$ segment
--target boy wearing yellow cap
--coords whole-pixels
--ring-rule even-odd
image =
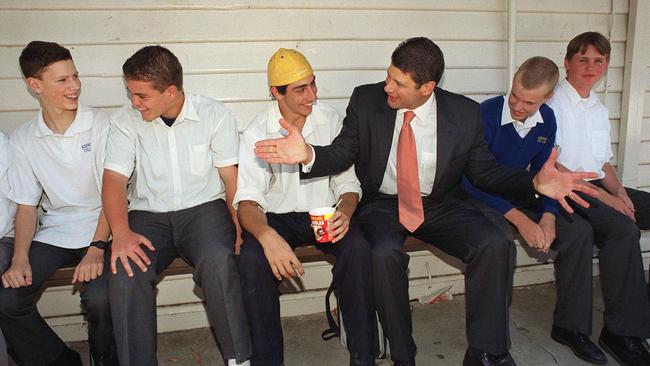
[[[265,111],[255,117],[240,137],[238,187],[234,202],[243,231],[243,241],[239,262],[245,307],[252,335],[253,353],[252,364],[278,366],[284,363],[282,330],[281,326],[278,283],[284,278],[304,275],[303,266],[293,252],[294,248],[305,243],[315,244],[322,252],[336,256],[336,263],[332,271],[334,284],[339,290],[343,321],[347,331],[351,365],[374,365],[376,325],[371,282],[371,261],[370,248],[353,216],[361,194],[360,185],[352,167],[338,175],[302,180],[300,164],[290,165],[270,164],[256,157],[254,153],[255,141],[283,136],[286,131],[281,128],[279,120],[283,119],[300,130],[306,140],[318,145],[328,145],[338,134],[342,126],[342,115],[332,108],[317,101],[317,88],[312,68],[304,56],[294,49],[279,49],[270,59],[268,65],[268,80],[272,99]],[[317,243],[310,222],[309,210],[320,207],[332,206],[340,201],[329,228],[332,242]]]

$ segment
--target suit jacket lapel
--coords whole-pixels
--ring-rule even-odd
[[[444,97],[444,91],[442,91],[437,87],[435,92],[437,113],[437,137],[436,170],[432,192],[436,189],[444,172],[447,168],[451,160],[453,148],[455,142],[453,124],[451,112],[448,107],[448,104]]]
[[[373,177],[372,181],[375,182],[376,190],[379,190],[386,168],[390,152],[395,126],[396,110],[392,109],[384,101],[383,107],[378,110],[375,119],[376,125],[373,129],[375,141],[371,142],[372,146],[379,146],[378,153],[373,171]]]

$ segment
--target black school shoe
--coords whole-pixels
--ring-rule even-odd
[[[604,327],[601,332],[599,340],[599,343],[601,347],[618,361],[621,365],[630,366],[650,366],[650,355],[642,344],[640,339],[636,337],[617,336],[612,334]]]
[[[607,358],[601,349],[591,341],[588,335],[569,330],[553,325],[551,333],[551,338],[558,343],[569,347],[578,358],[593,364],[607,364]]]

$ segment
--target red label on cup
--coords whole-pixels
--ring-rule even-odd
[[[328,228],[331,223],[330,220],[336,210],[332,207],[317,208],[319,209],[310,210],[311,225],[314,231],[316,241],[320,243],[331,242],[333,239],[328,231]]]

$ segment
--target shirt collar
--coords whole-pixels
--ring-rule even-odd
[[[522,123],[519,121],[517,121],[512,118],[510,109],[508,104],[509,94],[503,96],[504,100],[502,111],[501,120],[501,125],[504,126],[511,123]],[[523,120],[523,126],[529,128],[533,127],[539,123],[544,123],[543,119],[538,108],[535,114],[528,116],[524,122]]]
[[[273,100],[267,108],[267,122],[266,130],[268,134],[275,134],[279,133],[284,129],[280,126],[279,121],[282,117],[277,100]],[[312,112],[307,117],[304,125],[302,129],[303,138],[309,136],[314,130],[316,125],[328,123],[326,118],[321,118],[321,113],[317,105],[318,101],[313,102]]]
[[[566,78],[560,82],[560,86],[567,94],[572,105],[576,106],[580,103],[584,103],[586,106],[590,107],[596,104],[598,100],[597,97],[593,91],[590,91],[589,95],[586,99],[582,98],[575,88],[570,84]]]
[[[435,93],[431,93],[431,94],[428,100],[420,106],[412,110],[415,114],[418,120],[423,122],[426,121],[428,116],[434,109],[436,101],[435,100]],[[411,109],[402,108],[397,110],[398,120],[403,121],[403,116],[405,112]]]
[[[91,129],[93,124],[92,111],[79,103],[76,113],[75,118],[64,134],[55,134],[46,124],[43,117],[43,109],[39,110],[36,123],[36,129],[35,133],[37,137],[52,136],[56,135],[69,137]]]
[[[196,122],[200,121],[198,114],[195,109],[193,103],[189,99],[188,95],[184,92],[184,99],[183,106],[179,114],[176,118],[173,125],[177,125],[185,120],[195,121]],[[167,126],[162,119],[159,117],[154,120],[154,122]]]

